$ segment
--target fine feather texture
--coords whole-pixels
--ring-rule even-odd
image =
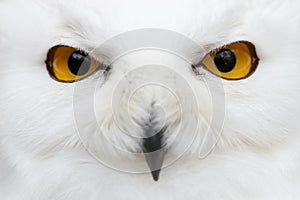
[[[203,199],[207,200],[224,199],[300,199],[300,152],[299,148],[300,88],[300,62],[298,54],[300,47],[300,3],[295,0],[212,1],[204,0],[171,1],[103,0],[72,1],[2,0],[0,4],[0,164],[0,199],[18,200],[79,199],[142,199]],[[246,79],[235,81],[224,80],[201,68],[193,70],[192,65],[198,64],[209,51],[235,41],[249,41],[254,44],[260,61],[257,69],[253,75]],[[72,46],[90,53],[96,60],[109,66],[111,70],[107,74],[100,70],[84,80],[74,83],[63,83],[53,80],[49,75],[44,61],[50,48],[59,44]],[[142,152],[142,139],[144,135],[144,126],[150,118],[155,131],[167,126],[162,141],[168,150],[159,182],[152,180]]]

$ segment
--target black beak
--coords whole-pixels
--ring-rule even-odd
[[[147,163],[151,171],[152,176],[154,180],[154,181],[158,181],[161,168],[163,164],[165,153],[166,155],[166,151],[162,146],[162,141],[163,131],[161,131],[156,134],[147,138],[144,139],[143,144],[144,149],[143,149]]]

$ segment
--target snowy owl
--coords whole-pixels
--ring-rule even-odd
[[[163,1],[113,0],[107,1],[99,0],[73,1],[1,0],[0,5],[0,167],[0,200],[70,200],[165,199],[223,200],[260,199],[300,199],[300,134],[300,61],[299,57],[300,43],[300,3],[296,0],[231,0],[225,1],[209,0]]]

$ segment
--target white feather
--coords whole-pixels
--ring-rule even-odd
[[[300,62],[299,58],[300,42],[300,3],[295,0],[286,1],[274,0],[252,1],[180,0],[154,1],[121,0],[55,1],[40,1],[2,0],[0,4],[0,153],[0,199],[20,200],[79,199],[206,199],[298,199],[300,183],[299,119],[300,115]],[[186,47],[188,43],[180,43],[171,37],[180,35],[194,42],[200,48],[185,54],[194,62],[200,61],[206,53],[221,45],[240,40],[247,40],[255,44],[260,61],[257,71],[246,80],[232,81],[222,80],[200,68],[200,76],[196,76],[189,62],[172,52],[153,48],[127,52],[113,62],[108,78],[99,72],[84,80],[74,84],[60,83],[50,78],[44,63],[48,51],[53,45],[62,44],[84,49],[101,62],[107,63],[112,56],[131,45],[127,40],[101,48],[102,43],[127,32],[146,28],[165,31],[170,37],[165,39],[178,47]],[[146,163],[141,153],[142,124],[152,117],[149,108],[154,103],[155,112],[161,113],[155,117],[158,130],[166,122],[169,126],[164,139],[168,152],[159,182],[154,182],[148,173],[137,173],[146,171]],[[225,115],[219,109],[222,130],[210,125],[213,115],[214,102],[209,88],[213,88],[217,95],[224,96],[223,100]],[[130,91],[152,75],[156,80],[169,84],[171,90],[157,85],[148,85],[131,95]],[[137,69],[147,65],[168,66],[151,74]],[[201,157],[202,150],[210,155]],[[225,93],[218,93],[221,85]],[[188,90],[181,80],[190,86]],[[199,123],[195,130],[193,126],[195,122]],[[172,92],[180,95],[175,98]],[[182,135],[179,140],[176,134]],[[210,127],[212,132],[207,133]]]

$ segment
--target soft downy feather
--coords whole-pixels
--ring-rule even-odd
[[[115,0],[109,1],[37,1],[5,0],[0,2],[0,108],[1,112],[0,129],[0,199],[32,200],[63,199],[180,199],[298,199],[300,183],[300,151],[298,147],[299,135],[300,100],[299,83],[300,17],[299,13],[300,3],[295,0],[285,1],[274,0],[254,1],[243,1],[231,0],[226,2],[201,0],[175,1],[153,1],[149,2],[133,0],[123,1]],[[195,50],[190,64],[172,52],[154,48],[127,52],[111,64],[111,70],[107,76],[100,71],[79,82],[66,84],[51,79],[44,62],[50,48],[59,44],[71,46],[90,52],[93,57],[103,63],[118,50],[112,47],[100,48],[102,43],[125,33],[146,28],[164,30],[185,36],[196,43],[199,48]],[[193,72],[192,64],[197,64],[210,51],[223,45],[242,40],[251,41],[255,46],[260,61],[257,70],[249,78],[237,81],[222,80],[200,67],[198,75]],[[170,126],[163,140],[167,147],[166,165],[162,170],[160,180],[154,183],[149,173],[126,173],[132,169],[144,169],[146,161],[141,154],[142,124],[150,117],[159,122],[164,120]],[[197,102],[193,105],[191,99],[184,95],[174,98],[173,94],[158,85],[145,87],[130,96],[126,92],[141,80],[146,80],[150,74],[141,72],[126,76],[146,64],[168,66],[172,73],[160,71],[155,74],[156,79],[165,81],[179,93],[186,92],[178,77],[182,77],[190,87]],[[224,116],[221,120],[220,139],[215,135],[204,135],[209,129],[216,130],[210,124],[213,114],[212,90],[221,84],[224,92]],[[130,104],[128,117],[121,106],[116,114],[111,104],[117,86],[128,95]],[[184,139],[189,138],[191,131],[189,126],[195,115],[199,115],[199,122],[193,143],[186,150],[185,141],[173,139],[179,126]],[[200,157],[201,147],[214,147],[208,155]],[[161,107],[164,113],[153,117],[149,108],[152,104],[159,114]],[[121,49],[127,46],[126,40],[112,45]],[[178,109],[181,104],[188,105],[185,110]],[[170,37],[165,40],[178,44]],[[94,101],[92,106],[90,100],[91,95]],[[117,85],[123,79],[125,84]],[[123,132],[130,132],[132,138]],[[103,134],[99,134],[99,126]],[[135,127],[131,120],[135,120]]]

